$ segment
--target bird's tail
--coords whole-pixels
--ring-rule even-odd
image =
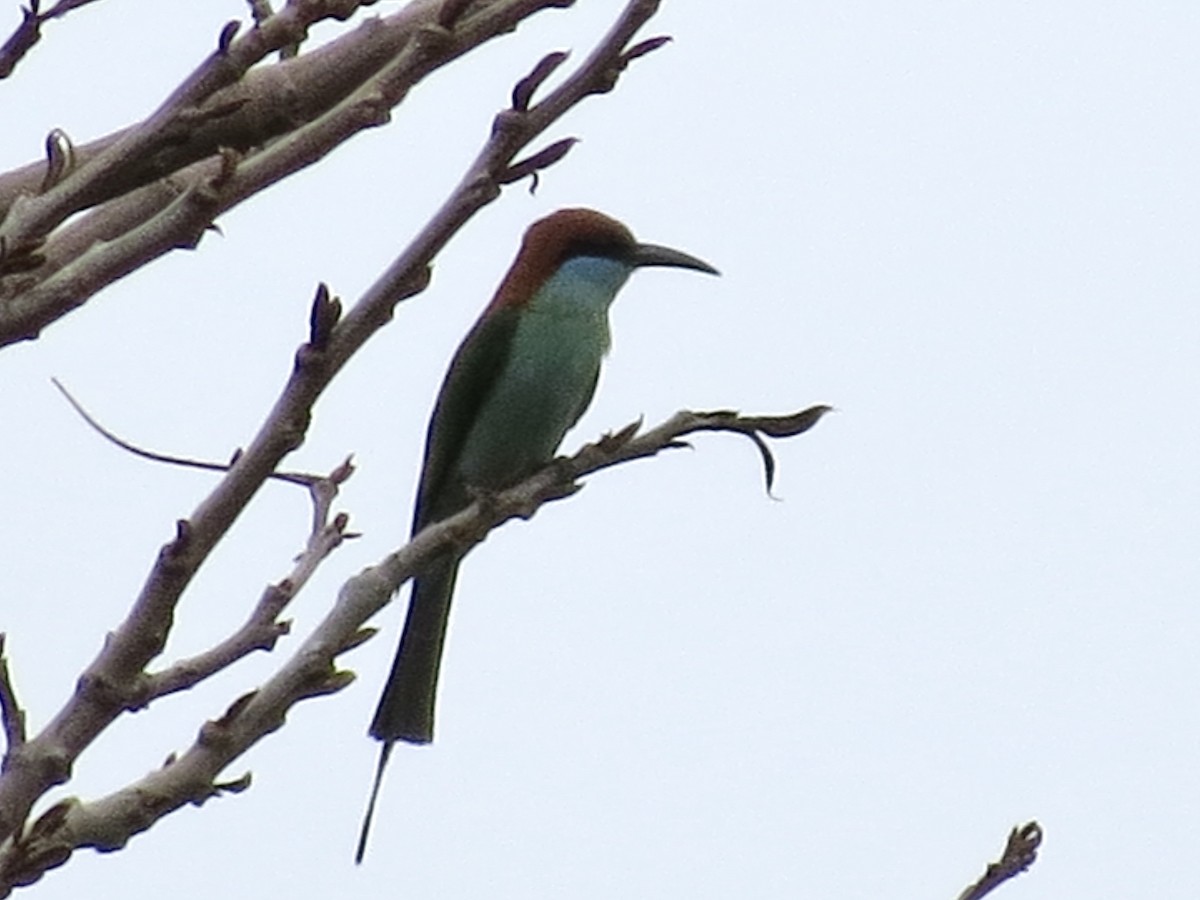
[[[355,858],[357,864],[364,858],[370,828],[382,780],[394,743],[398,740],[420,744],[432,742],[436,689],[451,600],[459,563],[458,557],[447,557],[432,563],[415,581],[404,627],[393,666],[370,728],[370,735],[383,742],[373,785],[361,830]]]
[[[433,734],[436,690],[451,601],[460,558],[447,557],[435,561],[416,579],[397,653],[386,685],[370,728],[370,735],[388,743],[398,740],[420,744],[432,742]]]
[[[355,856],[355,863],[360,865],[364,857],[370,828],[384,772],[392,750],[393,742],[387,741],[382,746],[378,764],[367,808],[361,828]]]

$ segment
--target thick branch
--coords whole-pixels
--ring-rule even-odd
[[[261,104],[274,101],[276,111],[294,107],[297,100],[281,92],[292,69],[313,70],[313,66],[297,62],[272,66],[246,78],[248,70],[274,52],[304,37],[312,25],[329,18],[343,18],[363,3],[342,0],[290,4],[236,40],[237,23],[226,24],[214,52],[183,81],[147,120],[75,149],[77,171],[53,190],[36,197],[41,165],[37,163],[0,177],[0,216],[6,216],[1,232],[10,252],[45,235],[68,215],[130,190],[217,152],[222,147],[245,148],[281,132],[271,130],[296,125]],[[415,28],[421,12],[428,18],[428,2],[395,13],[402,47]],[[313,91],[327,109],[338,96],[316,88],[304,77],[299,85]],[[355,32],[342,38],[342,43],[361,46]],[[15,211],[12,204],[23,194],[25,199]]]
[[[71,151],[72,169],[47,178],[49,163],[37,163],[0,177],[0,241],[0,339],[0,345],[35,338],[41,329],[83,303],[102,287],[173,249],[194,247],[216,216],[321,157],[360,131],[386,123],[391,111],[423,77],[548,7],[563,5],[563,0],[486,0],[449,30],[437,24],[441,1],[419,0],[386,18],[369,20],[353,32],[306,55],[247,74],[247,69],[270,53],[302,38],[310,24],[323,18],[342,17],[361,3],[325,1],[291,4],[240,39],[225,43],[145,122]],[[68,226],[58,228],[68,216],[98,204],[102,204]]]

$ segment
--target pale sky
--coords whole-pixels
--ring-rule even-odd
[[[74,782],[49,797],[97,797],[147,773],[269,674],[328,608],[340,583],[405,540],[428,412],[450,355],[508,267],[525,225],[559,206],[592,205],[626,222],[642,240],[683,248],[719,266],[720,280],[660,269],[636,274],[613,308],[614,346],[593,407],[567,441],[567,450],[643,415],[653,424],[680,407],[781,413],[824,402],[839,409],[808,434],[777,445],[779,503],[765,496],[755,448],[734,436],[699,436],[690,450],[595,475],[580,496],[496,533],[462,566],[432,747],[396,749],[364,866],[351,859],[377,751],[365,732],[397,640],[405,595],[376,618],[381,636],[341,659],[360,679],[338,696],[307,702],[227,774],[254,773],[250,791],[174,814],[115,855],[82,852],[32,890],[39,898],[360,897],[949,898],[996,856],[1010,827],[1036,817],[1046,831],[1040,860],[997,898],[1197,897],[1200,833],[1200,423],[1199,7],[1194,3],[733,3],[669,0],[645,33],[676,38],[548,133],[583,139],[532,196],[518,185],[471,222],[437,262],[433,284],[372,341],[320,403],[308,441],[288,467],[327,471],[352,451],[360,467],[338,501],[363,537],[338,551],[290,610],[294,637],[198,689],[121,720],[80,759]],[[34,342],[0,351],[1,495],[0,620],[17,689],[35,730],[53,715],[137,591],[160,545],[213,484],[212,476],[148,464],[101,442],[50,387],[56,375],[110,428],[154,449],[220,459],[248,440],[285,379],[319,280],[350,301],[375,278],[461,175],[516,81],[548,50],[587,52],[622,4],[580,0],[576,9],[548,12],[420,86],[387,127],[362,135],[321,164],[223,217],[194,253],[177,252],[107,290]],[[145,116],[213,46],[223,21],[247,15],[242,1],[128,0],[86,7],[53,24],[14,78],[2,84],[1,170],[31,161],[54,126],[81,143]],[[224,636],[301,548],[310,510],[301,492],[268,487],[185,596],[164,664]]]

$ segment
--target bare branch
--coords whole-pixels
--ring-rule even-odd
[[[1013,828],[1009,836],[1002,856],[999,860],[988,865],[983,876],[960,894],[957,900],[980,900],[1004,882],[1027,870],[1036,860],[1037,851],[1043,839],[1043,832],[1040,825],[1035,821],[1031,821],[1023,826]]]
[[[819,405],[785,416],[744,416],[729,410],[703,412],[681,411],[651,430],[642,432],[640,420],[579,449],[572,457],[561,457],[512,488],[477,498],[466,510],[426,527],[404,547],[346,584],[338,603],[356,591],[353,584],[360,578],[371,587],[367,603],[372,605],[358,622],[365,622],[410,578],[432,559],[450,549],[463,554],[485,539],[490,531],[512,518],[529,519],[543,504],[575,495],[581,488],[578,480],[611,467],[654,456],[663,451],[686,446],[682,438],[700,432],[721,432],[782,438],[796,436],[812,428],[832,407]],[[382,598],[374,595],[383,588]]]
[[[639,435],[637,422],[586,446],[570,458],[560,458],[514,487],[475,500],[465,511],[427,527],[402,548],[344,583],[334,607],[290,658],[262,687],[238,700],[219,721],[205,723],[194,746],[156,772],[106,798],[85,804],[71,798],[53,807],[5,852],[0,852],[0,891],[8,884],[33,882],[53,863],[60,864],[77,848],[117,849],[160,818],[188,803],[201,803],[224,790],[215,780],[232,761],[282,725],[289,710],[302,700],[338,692],[355,678],[352,673],[336,669],[336,658],[376,633],[364,624],[390,600],[400,586],[434,558],[450,549],[461,553],[484,540],[490,531],[512,518],[530,518],[544,503],[574,495],[580,488],[577,479],[609,467],[681,446],[683,436],[703,431],[767,434],[783,438],[810,429],[829,408],[816,406],[786,417],[743,417],[731,411],[677,413],[661,425]],[[190,676],[173,668],[160,675],[162,688]],[[267,595],[262,602],[264,619],[274,611],[280,600]]]
[[[278,620],[280,615],[305,586],[320,564],[347,539],[357,536],[347,531],[349,518],[342,513],[329,522],[330,507],[339,487],[354,471],[349,459],[327,476],[312,485],[314,521],[304,552],[296,559],[291,572],[279,581],[267,587],[244,624],[225,640],[201,654],[177,662],[161,672],[146,675],[143,681],[144,703],[168,694],[186,690],[254,652],[273,650],[278,639],[290,632],[290,622]]]
[[[38,14],[39,0],[31,0],[29,8],[22,8],[22,22],[0,48],[0,79],[6,78],[12,73],[19,62],[40,39],[40,18]]]
[[[80,154],[80,165],[74,177],[61,182],[39,196],[19,196],[0,225],[0,233],[13,253],[39,243],[68,216],[95,204],[99,198],[110,195],[114,185],[127,184],[131,166],[144,166],[147,161],[155,160],[162,148],[188,141],[198,122],[227,116],[243,105],[244,101],[226,101],[202,110],[201,104],[219,90],[237,82],[250,67],[278,48],[297,39],[310,24],[328,15],[324,3],[292,4],[289,9],[306,10],[309,15],[295,17],[277,16],[268,21],[277,28],[257,28],[238,40],[232,39],[238,23],[227,23],[219,36],[216,49],[161,105],[151,116],[135,128],[128,129],[89,159]]]
[[[144,123],[74,149],[76,163],[70,175],[42,194],[45,164],[35,164],[0,177],[0,274],[0,336],[0,345],[35,338],[44,327],[77,307],[109,283],[173,249],[194,247],[217,215],[320,158],[360,131],[386,123],[391,111],[424,76],[561,0],[480,0],[451,32],[433,23],[438,7],[432,0],[419,1],[383,19],[367,20],[356,30],[299,58],[245,73],[269,53],[303,37],[309,24],[363,3],[313,2],[291,4],[211,57]],[[211,157],[223,147],[242,153],[235,178],[216,179]],[[60,228],[68,215],[99,204],[96,209]]]
[[[163,650],[180,596],[208,555],[282,460],[302,443],[310,421],[312,407],[339,370],[391,317],[397,303],[425,289],[432,259],[473,214],[500,195],[500,179],[518,152],[582,98],[608,90],[623,67],[621,57],[630,39],[657,8],[657,0],[632,0],[584,63],[542,101],[527,111],[508,110],[499,114],[489,139],[457,187],[426,226],[329,333],[325,347],[307,343],[297,351],[293,371],[255,437],[193,514],[178,523],[176,537],[163,546],[126,620],[112,632],[101,651],[81,676],[79,689],[39,734],[28,742],[10,770],[0,775],[0,840],[16,832],[39,796],[68,778],[73,759],[122,712],[139,703],[144,667]],[[258,157],[240,162],[226,190],[252,192],[263,159],[279,153],[289,166],[299,167],[310,151],[282,140]],[[288,670],[307,696],[338,688],[342,682],[325,658],[315,669]],[[484,26],[492,6],[461,19],[454,38]],[[384,93],[408,83],[403,64],[379,81]],[[278,727],[285,706],[267,710],[257,727]],[[256,740],[267,731],[248,730],[249,739]],[[576,489],[558,487],[560,497]],[[247,38],[234,41],[230,54]],[[268,700],[255,697],[254,708]]]

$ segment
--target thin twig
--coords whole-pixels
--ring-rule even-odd
[[[61,17],[71,10],[96,2],[96,0],[61,0],[45,12],[40,12],[40,0],[30,0],[29,7],[22,10],[22,22],[0,49],[0,79],[8,77],[31,48],[40,40],[40,26],[48,20]]]
[[[116,446],[136,456],[156,462],[208,471],[228,472],[234,463],[218,463],[160,453],[139,447],[118,436],[97,421],[55,376],[50,380],[75,411],[88,425],[105,439]],[[296,472],[271,472],[268,478],[311,488],[327,479],[327,476]]]
[[[290,621],[279,621],[279,616],[306,585],[321,563],[346,540],[359,536],[346,530],[350,519],[342,512],[329,521],[330,508],[339,486],[349,478],[354,468],[348,460],[313,486],[314,523],[304,550],[296,559],[290,573],[266,588],[244,624],[234,633],[214,647],[194,656],[177,662],[161,672],[146,675],[144,681],[144,703],[165,695],[188,689],[254,652],[272,650],[279,638],[290,633]]]
[[[980,879],[962,892],[956,900],[980,900],[1004,882],[1027,870],[1036,860],[1037,853],[1043,838],[1043,832],[1040,825],[1035,821],[1031,821],[1025,825],[1013,828],[1009,835],[1003,854],[999,860],[989,864]]]

